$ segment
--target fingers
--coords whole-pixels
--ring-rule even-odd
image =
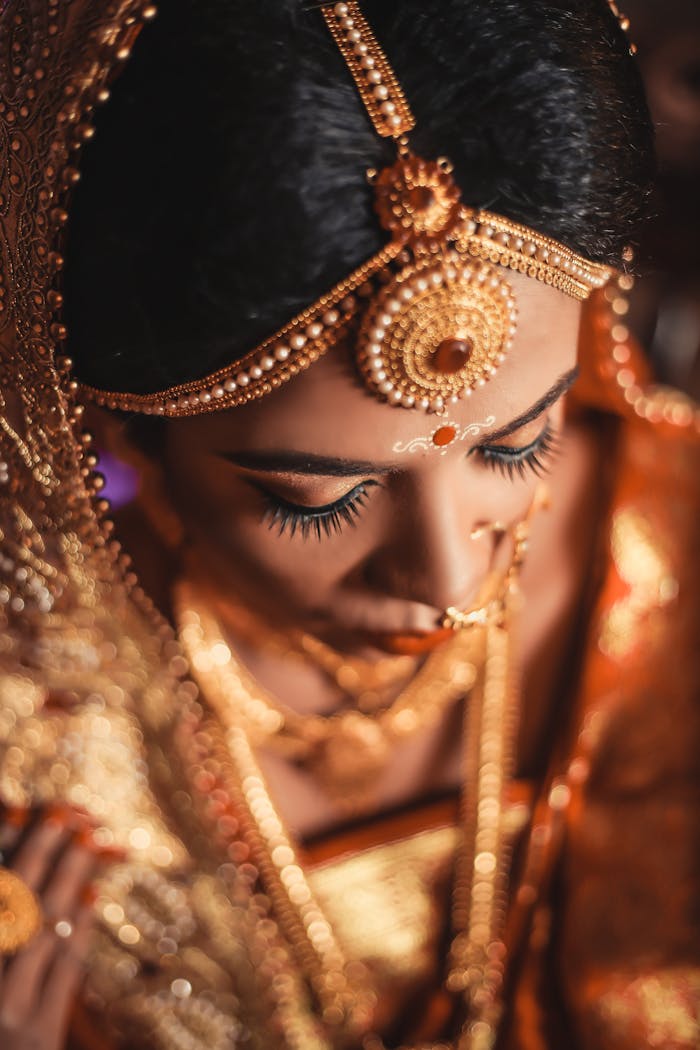
[[[116,858],[110,855],[102,857],[94,844],[88,823],[84,816],[64,807],[52,807],[12,835],[6,834],[10,846],[6,863],[40,898],[47,922],[47,927],[14,956],[6,958],[0,984],[0,1030],[23,1030],[38,1024],[46,1032],[46,1010],[50,1009],[52,1021],[63,1023],[82,973],[82,966],[87,953],[92,922],[92,905],[87,903],[86,892],[100,862]],[[57,921],[65,922],[70,936],[62,938],[54,927]]]
[[[54,873],[43,894],[43,906],[46,919],[51,922],[61,918],[65,914],[73,911],[81,893],[96,872],[97,858],[94,852],[81,842],[74,842],[61,856]]]
[[[18,876],[34,893],[39,894],[58,853],[70,840],[70,832],[54,820],[44,820],[44,813],[25,811],[15,811],[14,818],[8,821],[6,813],[3,831],[6,844],[4,864]],[[2,959],[2,985],[5,986],[7,972],[12,967],[16,956],[9,956]],[[42,937],[40,933],[29,944],[33,944]]]
[[[15,849],[20,838],[22,831],[29,819],[29,811],[25,808],[2,806],[0,810],[0,864],[6,866],[9,858]]]
[[[57,935],[53,925],[59,920],[67,921],[72,925],[80,910],[81,896],[94,873],[97,861],[95,855],[83,845],[72,843],[66,847],[44,887],[42,902],[47,925],[11,962],[7,969],[3,984],[3,997],[10,1011],[9,1020],[15,1021],[29,1015],[40,994],[48,969],[56,953],[65,955],[69,943]]]
[[[34,825],[20,840],[10,866],[19,877],[35,892],[40,891],[60,851],[70,840],[72,833],[63,821],[50,812],[40,823]]]
[[[83,978],[85,970],[85,963],[89,950],[94,919],[93,906],[81,900],[75,912],[71,914],[73,932],[68,943],[63,951],[56,951],[46,978],[42,1003],[42,1013],[50,1030],[63,1030],[67,1024],[69,1012]]]

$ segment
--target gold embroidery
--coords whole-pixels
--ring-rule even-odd
[[[597,1011],[615,1038],[635,1037],[639,1045],[662,1048],[672,1047],[676,1050],[695,1050],[700,1043],[700,969],[682,969],[645,975],[626,985],[604,993],[598,1001]]]
[[[678,592],[678,583],[673,574],[668,560],[650,523],[637,511],[626,509],[617,512],[613,519],[611,534],[612,555],[619,577],[630,587],[627,595],[615,603],[606,615],[602,623],[599,644],[603,652],[616,659],[623,659],[639,641],[640,628],[651,611],[664,606],[674,599]]]
[[[309,881],[349,956],[360,959],[382,977],[400,977],[404,980],[428,974],[436,969],[435,955],[441,926],[436,900],[436,890],[447,882],[457,843],[457,828],[445,827],[421,833],[411,838],[379,846],[322,865],[310,872]]]

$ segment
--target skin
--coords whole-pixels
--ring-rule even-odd
[[[446,606],[468,607],[476,597],[493,558],[491,541],[471,542],[466,537],[480,524],[497,520],[512,524],[523,517],[532,499],[537,478],[530,474],[510,482],[469,451],[490,442],[486,432],[441,451],[435,448],[412,454],[394,452],[394,447],[428,435],[442,421],[439,417],[393,408],[369,394],[357,379],[348,354],[339,348],[277,393],[244,408],[171,422],[163,464],[169,495],[203,570],[224,595],[230,590],[261,615],[344,641],[344,648],[359,647],[361,631],[433,631]],[[494,379],[450,410],[449,418],[462,426],[494,416],[494,434],[530,409],[575,367],[580,304],[521,275],[512,275],[519,297],[520,320],[514,348]],[[354,526],[323,540],[279,534],[263,520],[266,505],[260,486],[294,504],[318,506],[333,502],[362,482],[368,483],[366,504]],[[323,468],[268,469],[288,450],[365,463],[344,477],[333,477]],[[545,413],[499,442],[501,446],[520,447],[536,439],[548,419]]]
[[[99,851],[91,840],[89,823],[86,817],[67,807],[58,806],[42,810],[4,810],[0,822],[0,842],[5,866],[15,873],[39,897],[46,924],[23,949],[0,960],[0,1044],[4,1050],[59,1050],[64,1044],[70,1009],[82,981],[94,918],[92,884],[107,856]],[[60,938],[52,927],[59,920],[69,920],[73,933],[66,939]]]
[[[257,404],[168,423],[162,456],[143,474],[149,494],[123,514],[117,526],[144,585],[167,611],[174,555],[213,592],[225,611],[232,597],[267,622],[310,630],[345,652],[375,659],[383,656],[366,632],[435,632],[446,606],[470,607],[489,573],[508,565],[511,539],[479,527],[498,521],[512,526],[526,515],[539,480],[530,470],[509,479],[482,459],[485,447],[520,448],[533,442],[547,425],[559,432],[563,450],[552,474],[553,509],[536,520],[523,584],[529,612],[519,631],[526,685],[519,768],[526,771],[536,751],[576,609],[595,508],[589,494],[596,479],[597,450],[588,433],[563,425],[563,393],[574,377],[580,316],[580,304],[535,281],[511,274],[521,313],[515,344],[495,378],[449,410],[448,419],[462,429],[494,417],[494,424],[442,450],[433,447],[414,453],[396,451],[448,420],[390,407],[367,392],[354,371],[347,348],[339,346],[300,377]],[[95,872],[95,857],[71,829],[37,818],[21,836],[5,822],[3,834],[11,840],[10,864],[38,894],[47,915],[70,917],[76,932],[68,942],[47,931],[4,964],[0,979],[0,1035],[7,1050],[59,1050],[88,944],[91,917],[82,894]],[[441,790],[456,790],[460,780],[458,709],[398,748],[366,809],[377,814]],[[271,752],[260,759],[286,822],[303,839],[329,830],[344,819],[324,786]],[[229,637],[262,685],[300,711],[333,712],[345,702],[326,676],[251,647],[229,624]],[[368,496],[353,526],[323,537],[282,534],[266,520],[263,489],[298,505],[325,506],[364,482]],[[279,465],[280,453],[303,453],[301,466]],[[545,398],[548,406],[520,423]]]
[[[555,508],[536,523],[529,566],[528,607],[539,610],[534,622],[529,615],[521,630],[523,663],[532,665],[533,698],[522,741],[524,767],[531,763],[571,629],[588,550],[591,500],[581,503],[581,493],[590,489],[596,452],[587,435],[563,427],[563,397],[576,365],[580,304],[557,291],[518,274],[508,274],[518,298],[519,325],[513,348],[493,379],[451,408],[446,419],[462,427],[494,417],[494,425],[443,450],[433,447],[415,453],[397,452],[447,420],[390,406],[371,395],[358,379],[347,347],[340,347],[274,394],[246,407],[168,422],[162,458],[149,469],[159,495],[150,494],[151,517],[157,533],[165,516],[180,523],[188,574],[205,582],[224,609],[232,598],[266,623],[304,628],[345,652],[375,658],[381,656],[367,632],[433,632],[447,606],[467,608],[474,604],[489,572],[507,566],[512,552],[511,540],[485,530],[477,540],[469,539],[472,531],[495,520],[511,526],[525,517],[539,480],[530,470],[510,479],[482,459],[485,447],[520,448],[534,441],[548,424],[566,443],[554,478]],[[460,783],[454,727],[446,723],[403,744],[389,764],[370,808],[376,813]],[[230,639],[261,685],[301,712],[331,713],[343,705],[343,696],[314,667],[295,665],[249,645],[229,622]],[[330,830],[343,820],[323,786],[270,752],[261,759],[287,821],[301,837]],[[265,491],[297,505],[320,507],[338,499],[361,483],[367,486],[367,499],[352,527],[320,538],[282,533],[266,519]],[[172,580],[173,567],[164,565],[162,538],[148,531],[138,508],[121,522],[122,536],[150,593]],[[554,403],[514,430],[514,424],[547,396]],[[285,461],[290,452],[302,454],[292,466]],[[317,464],[316,457],[331,458],[335,464]],[[167,591],[159,599],[167,610]]]

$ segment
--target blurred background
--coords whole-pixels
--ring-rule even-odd
[[[638,47],[638,58],[656,131],[658,167],[653,214],[636,264],[644,276],[636,284],[631,303],[630,325],[650,357],[658,380],[679,388],[700,399],[700,0],[623,0],[620,5],[631,21],[630,35]]]

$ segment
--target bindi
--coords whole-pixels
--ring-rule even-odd
[[[462,441],[469,437],[477,436],[484,430],[493,426],[496,421],[495,416],[491,415],[482,422],[474,422],[463,427],[457,423],[451,421],[443,422],[426,437],[417,437],[407,442],[397,442],[393,447],[392,451],[399,454],[406,453],[412,454],[421,451],[439,450],[441,454],[445,454],[449,446]]]

